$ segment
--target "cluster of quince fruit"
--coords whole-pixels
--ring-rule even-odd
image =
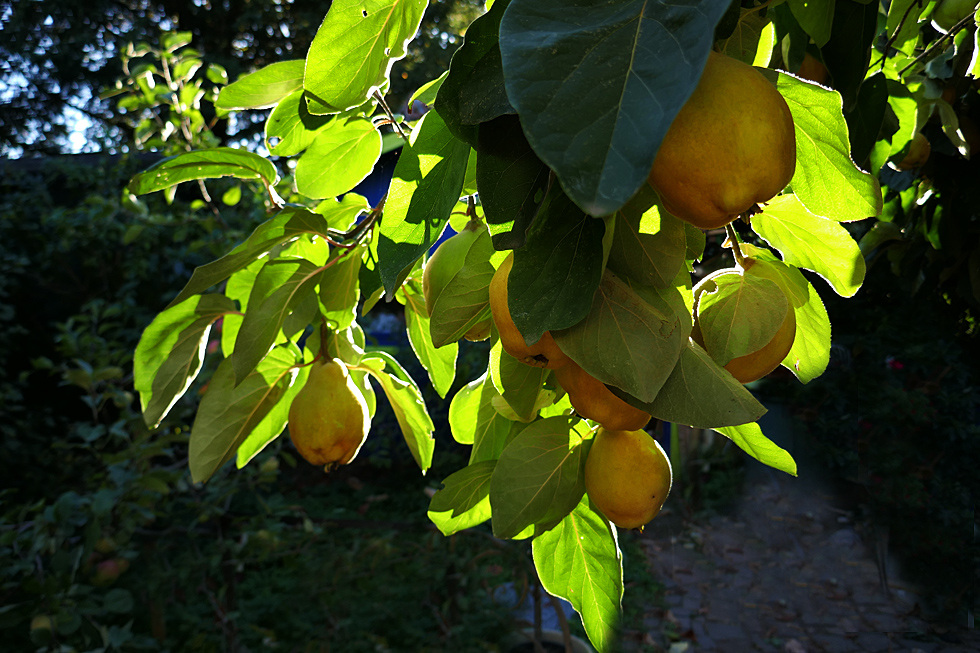
[[[453,339],[484,340],[496,329],[503,350],[526,365],[550,369],[577,415],[599,425],[584,469],[586,488],[594,504],[614,523],[623,528],[641,527],[659,512],[672,484],[671,464],[660,445],[644,430],[652,415],[627,403],[563,352],[548,331],[535,343],[528,343],[513,321],[508,300],[513,252],[494,270],[485,253],[492,252],[486,225],[473,218],[462,231],[443,242],[424,265],[422,284],[427,313],[434,324],[457,318],[460,301],[440,301],[455,278],[485,274],[491,279],[472,298],[471,306],[489,305],[489,312],[473,312],[455,328]],[[786,187],[794,175],[796,160],[795,128],[788,106],[775,87],[751,66],[712,51],[698,85],[667,131],[649,174],[649,184],[658,192],[662,208],[704,231],[724,227],[741,216],[748,216]],[[793,302],[777,278],[766,278],[764,263],[753,273],[754,296],[767,303],[766,322],[747,325],[753,336],[732,344],[728,333],[747,326],[727,323],[714,314],[724,310],[725,302],[714,300],[745,280],[746,274],[757,264],[748,245],[745,257],[739,253],[737,267],[717,271],[695,285],[692,339],[743,384],[769,374],[787,355],[797,334]],[[371,428],[365,400],[339,360],[316,362],[306,383],[289,408],[290,435],[299,452],[309,461],[330,468],[351,462]]]

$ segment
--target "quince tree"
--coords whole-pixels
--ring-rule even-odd
[[[271,217],[224,257],[195,269],[187,284],[146,330],[135,354],[135,380],[147,424],[157,426],[199,374],[211,328],[222,320],[220,363],[208,384],[191,431],[189,461],[192,478],[202,483],[232,458],[240,468],[287,429],[302,447],[344,442],[330,458],[311,456],[317,464],[349,463],[369,431],[379,389],[392,405],[407,446],[423,474],[431,465],[437,435],[472,447],[468,465],[446,477],[427,514],[445,535],[489,521],[498,538],[531,539],[534,561],[545,589],[572,602],[597,648],[610,646],[624,590],[617,527],[640,527],[657,513],[671,484],[669,462],[642,428],[656,419],[716,430],[767,466],[796,475],[793,458],[765,437],[757,422],[766,410],[745,385],[781,365],[805,384],[825,371],[832,328],[820,292],[853,297],[866,275],[866,256],[885,249],[898,267],[913,238],[945,239],[920,212],[935,199],[915,168],[900,191],[879,183],[884,170],[903,166],[920,133],[965,157],[970,150],[957,116],[978,75],[976,21],[965,15],[946,31],[930,26],[934,3],[844,0],[642,1],[494,0],[469,26],[448,70],[419,88],[408,105],[427,109],[410,119],[388,106],[389,73],[417,32],[427,0],[334,0],[305,58],[279,61],[207,93],[221,113],[267,108],[265,156],[239,148],[207,146],[167,158],[132,179],[131,193],[171,192],[178,183],[230,176],[264,187]],[[490,339],[487,368],[452,396],[448,425],[433,423],[418,384],[395,357],[366,345],[360,322],[381,300],[403,304],[410,343],[435,390],[445,398],[455,379],[459,339]],[[401,149],[386,195],[373,206],[352,190],[371,173],[383,152]],[[730,248],[735,265],[700,280],[705,247],[711,238]],[[633,508],[633,486],[657,497],[623,517],[620,498]],[[961,239],[962,264],[980,261],[976,237]],[[821,64],[823,85],[796,75],[805,62]],[[875,220],[858,245],[851,222]],[[943,99],[952,76],[959,95]],[[434,249],[450,228],[458,234]]]

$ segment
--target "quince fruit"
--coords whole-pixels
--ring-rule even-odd
[[[640,528],[654,518],[660,511],[672,487],[672,471],[669,459],[659,443],[643,430],[620,431],[599,428],[596,434],[585,465],[584,479],[586,490],[593,503],[608,519],[621,528]]]
[[[473,248],[482,245],[491,251],[490,235],[483,223],[477,220],[470,220],[462,231],[452,236],[439,245],[424,265],[422,285],[427,313],[430,319],[459,318],[460,305],[451,301],[439,304],[440,297],[454,282],[466,280],[480,274],[481,270],[473,270],[474,265],[466,266],[466,260]],[[490,316],[474,323],[462,337],[471,341],[485,340],[490,334]],[[485,307],[489,300],[487,286],[479,288],[467,287],[465,293],[467,307]],[[437,347],[447,343],[434,334],[433,341]],[[481,257],[480,262],[494,272],[489,262]],[[454,297],[452,290],[446,297]]]
[[[818,84],[824,85],[827,81],[829,72],[825,65],[818,59],[807,52],[803,59],[800,67],[796,74],[800,78],[812,81]]]
[[[305,384],[292,401],[288,415],[288,423],[291,440],[302,457],[312,464],[324,466],[327,472],[352,461],[366,439],[370,428],[370,414],[366,401],[349,374],[346,365],[339,359],[314,362]]]
[[[931,154],[931,145],[929,141],[921,132],[917,132],[912,139],[905,157],[894,166],[899,170],[909,170],[920,167],[927,162]]]
[[[545,331],[541,338],[534,344],[528,344],[512,320],[508,303],[508,282],[513,263],[513,251],[505,259],[494,275],[490,284],[490,305],[492,319],[497,329],[504,351],[520,361],[532,366],[557,369],[565,365],[569,359],[560,349],[549,332]]]
[[[606,429],[613,431],[629,431],[641,429],[650,421],[651,415],[629,404],[618,397],[603,383],[591,375],[570,358],[565,365],[555,370],[555,376],[566,392],[575,411],[582,417],[597,422]]]
[[[775,281],[762,278],[744,279],[744,269],[726,269],[705,277],[694,289],[695,303],[694,326],[690,337],[741,383],[749,383],[769,374],[786,358],[794,343],[796,334],[796,314],[791,300]],[[719,285],[729,285],[721,291],[728,293],[728,301],[716,303],[705,309],[702,300],[702,294],[707,291],[714,292]],[[735,343],[740,339],[756,343],[760,341],[759,332],[773,334],[759,346],[747,351]],[[732,338],[735,329],[748,329],[748,338]],[[723,333],[715,333],[709,338],[705,337],[704,329],[718,330],[720,326],[727,330]],[[764,321],[770,316],[778,316],[779,323]],[[745,265],[749,268],[755,261],[746,258]],[[732,310],[735,303],[741,304],[741,310]],[[734,348],[736,355],[730,355]]]
[[[649,183],[660,195],[663,206],[671,213],[701,229],[712,229],[724,226],[759,203],[764,203],[780,192],[791,180],[795,171],[796,155],[795,129],[791,113],[783,97],[765,77],[751,66],[716,52],[711,52],[697,87],[675,118],[663,140],[649,175]]]

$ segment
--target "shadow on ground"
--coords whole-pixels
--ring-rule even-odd
[[[945,653],[980,650],[980,636],[973,630],[924,618],[914,588],[902,582],[899,571],[889,564],[886,585],[879,571],[872,531],[855,520],[848,504],[815,471],[801,465],[798,479],[750,462],[741,498],[724,514],[701,518],[682,518],[680,501],[672,496],[666,512],[648,526],[641,539],[654,575],[666,586],[664,606],[647,614],[642,651],[737,652],[833,653],[872,652]]]

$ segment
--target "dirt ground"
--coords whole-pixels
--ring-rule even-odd
[[[820,481],[802,471],[797,479],[752,462],[748,468],[742,496],[727,513],[702,519],[684,520],[675,509],[650,523],[641,540],[655,576],[666,586],[666,607],[651,610],[645,619],[645,632],[636,634],[637,650],[681,652],[753,652],[822,653],[881,652],[942,653],[980,651],[980,637],[975,630],[927,622],[922,616],[913,588],[903,583],[896,569],[888,568],[888,592],[882,587],[873,537]]]

